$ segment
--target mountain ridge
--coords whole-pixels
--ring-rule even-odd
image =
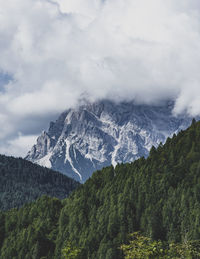
[[[152,146],[158,146],[160,142],[165,142],[166,138],[179,131],[188,127],[191,121],[190,117],[185,115],[175,116],[172,114],[173,106],[173,102],[167,102],[161,105],[137,105],[132,102],[115,103],[111,101],[106,100],[93,103],[87,103],[75,109],[70,109],[62,113],[56,122],[51,122],[48,131],[39,136],[36,143],[26,157],[26,159],[39,164],[59,171],[75,179],[83,182],[89,178],[93,172],[111,164],[115,166],[119,163],[131,162],[143,156],[147,157]]]
[[[13,208],[18,208],[22,206],[26,203],[32,202],[43,195],[48,195],[52,197],[56,197],[62,199],[66,198],[73,190],[77,188],[80,184],[74,180],[58,172],[56,172],[50,169],[44,168],[36,164],[34,164],[29,161],[19,158],[9,157],[4,155],[0,155],[0,210],[7,210]]]
[[[123,259],[124,255],[119,248],[122,244],[126,244],[129,239],[129,234],[138,231],[154,240],[161,240],[168,243],[176,243],[190,241],[199,246],[200,234],[200,159],[200,123],[193,120],[192,125],[186,130],[180,132],[172,137],[167,139],[165,145],[159,145],[157,149],[152,147],[148,158],[140,158],[132,163],[118,164],[115,168],[111,166],[96,172],[83,184],[66,199],[62,201],[45,196],[30,204],[26,204],[23,208],[0,213],[0,255],[1,259],[14,258],[20,259],[29,258],[61,259],[63,248],[74,248],[80,250],[79,259],[94,258],[111,259]]]

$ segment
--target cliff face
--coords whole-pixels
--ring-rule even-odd
[[[152,145],[156,146],[161,142],[165,142],[166,138],[179,131],[186,128],[191,122],[191,118],[181,116],[177,117],[172,115],[173,104],[167,102],[161,106],[136,105],[131,102],[117,104],[110,101],[102,101],[97,103],[89,104],[84,105],[76,109],[71,109],[61,114],[56,122],[51,122],[48,132],[43,132],[41,136],[37,138],[37,143],[27,155],[26,159],[39,164],[59,171],[82,182],[89,178],[94,171],[110,164],[114,166],[119,163],[131,162],[142,156],[147,156]]]

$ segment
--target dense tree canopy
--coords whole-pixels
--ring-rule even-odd
[[[168,243],[168,242],[152,240],[152,239],[144,236],[137,232],[130,234],[131,240],[130,238],[130,243],[126,245],[122,245],[121,248],[123,251],[125,255],[125,259],[178,259],[182,258],[183,259],[187,259],[200,258],[200,240],[196,241],[190,241],[184,240],[184,242],[180,243]]]
[[[16,158],[0,155],[0,210],[7,210],[13,208],[19,208],[24,204],[31,201],[35,200],[45,194],[49,196],[56,197],[62,199],[67,197],[71,191],[78,187],[80,184],[72,179],[62,174],[46,168],[40,166],[32,163],[21,158]]]
[[[200,239],[200,123],[193,122],[190,128],[168,139],[164,145],[160,144],[157,150],[153,147],[147,159],[142,158],[130,164],[117,165],[115,169],[111,166],[95,173],[85,184],[81,186],[66,199],[61,201],[45,197],[18,210],[1,213],[0,241],[1,251],[0,258],[4,259],[11,258],[52,258],[57,259],[62,258],[62,252],[69,244],[73,247],[78,249],[78,258],[103,259],[119,259],[124,257],[123,252],[120,248],[122,244],[128,244],[129,238],[129,233],[139,231],[152,240],[158,240],[175,244],[194,241]],[[41,247],[45,247],[43,254],[39,251]],[[35,252],[31,254],[29,250],[34,248]]]

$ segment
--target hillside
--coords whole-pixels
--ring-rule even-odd
[[[30,162],[20,158],[16,158],[0,155],[0,210],[7,210],[13,208],[18,208],[27,203],[37,199],[39,197],[46,194],[46,195],[62,199],[67,197],[70,193],[72,191],[79,186],[79,183],[72,179],[62,174],[46,168],[34,164]]]
[[[111,166],[97,172],[70,196],[62,202],[56,199],[44,197],[18,210],[12,210],[5,213],[1,213],[0,236],[1,251],[0,258],[4,259],[11,258],[49,258],[60,259],[62,248],[66,246],[69,241],[75,246],[81,249],[80,258],[116,259],[124,258],[119,248],[121,244],[128,242],[128,234],[138,230],[150,238],[177,242],[187,240],[196,240],[200,238],[200,222],[199,218],[200,212],[200,122],[193,121],[191,127],[185,131],[181,131],[178,135],[174,135],[172,139],[168,138],[165,145],[160,145],[157,149],[153,147],[148,158],[142,158],[130,164],[119,164],[115,169]]]

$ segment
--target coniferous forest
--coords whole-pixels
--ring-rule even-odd
[[[84,184],[79,186],[68,198],[61,200],[44,196],[33,202],[25,205],[19,209],[13,209],[0,213],[0,259],[34,259],[38,258],[55,259],[64,258],[63,249],[70,246],[75,250],[79,251],[76,258],[85,259],[89,258],[110,259],[124,258],[123,252],[120,248],[122,244],[129,244],[129,234],[138,231],[150,239],[164,242],[179,243],[189,241],[198,241],[200,237],[200,123],[193,120],[192,125],[185,131],[181,131],[178,135],[168,139],[164,145],[160,144],[157,149],[153,147],[148,158],[141,158],[130,164],[120,164],[114,168],[110,166],[94,173],[90,179]],[[200,258],[198,257],[181,257],[185,258]]]
[[[0,210],[7,210],[13,208],[18,208],[28,202],[35,200],[45,194],[52,197],[56,197],[62,199],[67,197],[70,193],[73,190],[79,186],[79,183],[68,177],[62,174],[46,168],[37,165],[25,160],[21,158],[8,157],[0,154]]]

